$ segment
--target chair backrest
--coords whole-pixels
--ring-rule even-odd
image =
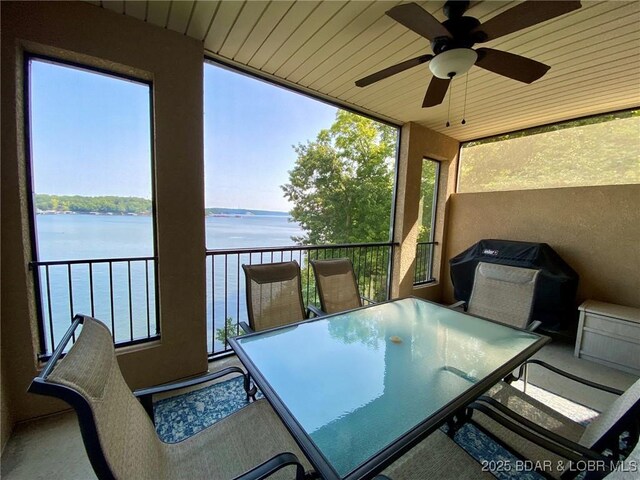
[[[480,262],[476,268],[472,292],[468,304],[467,312],[521,328],[526,327],[530,320],[539,270],[516,267],[490,263]]]
[[[111,335],[107,327],[97,320],[84,316],[82,324],[82,331],[68,352],[53,368],[46,378],[37,377],[30,387],[30,391],[59,398],[73,406],[77,413],[83,440],[91,463],[98,477],[102,479],[155,479],[161,477],[165,459],[163,445],[157,436],[152,422],[142,406],[129,389],[121,373],[116,356]]]
[[[259,331],[289,324],[305,319],[305,311],[302,297],[301,276],[299,264],[295,261],[256,265],[242,265],[246,280],[246,293],[249,324],[254,331]]]
[[[617,435],[620,433],[618,427],[635,427],[636,429],[640,427],[640,380],[637,380],[604,411],[597,416],[585,429],[579,441],[580,444],[588,448],[592,448],[595,446],[610,433]],[[635,421],[635,426],[631,425]]]
[[[317,260],[311,260],[315,277],[322,310],[330,314],[360,307],[362,306],[362,301],[360,296],[352,262],[347,258],[341,258],[337,259]]]

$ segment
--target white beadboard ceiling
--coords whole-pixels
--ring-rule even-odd
[[[387,1],[289,1],[279,0],[175,1],[105,1],[88,3],[202,40],[207,55],[313,93],[395,123],[415,122],[463,141],[572,118],[640,106],[640,1],[582,1],[582,9],[481,45],[529,57],[552,66],[550,71],[538,81],[527,85],[475,67],[469,71],[466,105],[466,125],[461,125],[465,93],[465,76],[455,80],[440,107],[420,108],[431,75],[427,63],[364,88],[355,87],[354,81],[378,70],[424,53],[431,53],[429,42],[386,16],[384,11],[403,2]],[[483,22],[520,2],[473,1],[467,13]],[[417,2],[442,22],[444,1]],[[451,126],[445,128],[451,92]]]

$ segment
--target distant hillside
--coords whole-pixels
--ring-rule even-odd
[[[273,216],[289,216],[288,212],[276,211],[263,210],[247,209],[237,208],[239,209],[224,208],[218,207],[205,208],[205,214],[209,216],[210,215],[247,215],[266,216],[264,215]]]
[[[136,214],[143,215],[152,213],[152,200],[137,197],[101,196],[96,197],[75,195],[71,196],[41,194],[35,194],[36,210],[42,213],[53,212],[65,212],[111,214]],[[205,215],[225,215],[288,216],[288,212],[237,208],[237,209],[213,207],[205,209]]]
[[[100,196],[93,197],[76,195],[70,196],[40,194],[36,194],[35,198],[36,209],[43,212],[64,212],[114,214],[150,214],[152,210],[152,204],[151,200],[138,197]]]

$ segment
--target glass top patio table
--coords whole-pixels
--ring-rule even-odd
[[[402,453],[440,426],[451,415],[482,394],[549,341],[547,337],[486,320],[417,298],[405,298],[231,339],[232,347],[323,479],[342,479],[371,478]]]

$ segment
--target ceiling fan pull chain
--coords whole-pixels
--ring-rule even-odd
[[[450,127],[450,119],[451,103],[451,99],[453,92],[453,75],[451,75],[451,81],[449,90],[449,94],[448,111],[447,118],[446,127]]]
[[[468,71],[466,75],[465,86],[465,91],[463,109],[463,114],[461,124],[464,125],[466,124],[465,115],[466,117],[466,105],[467,99],[468,79]]]

